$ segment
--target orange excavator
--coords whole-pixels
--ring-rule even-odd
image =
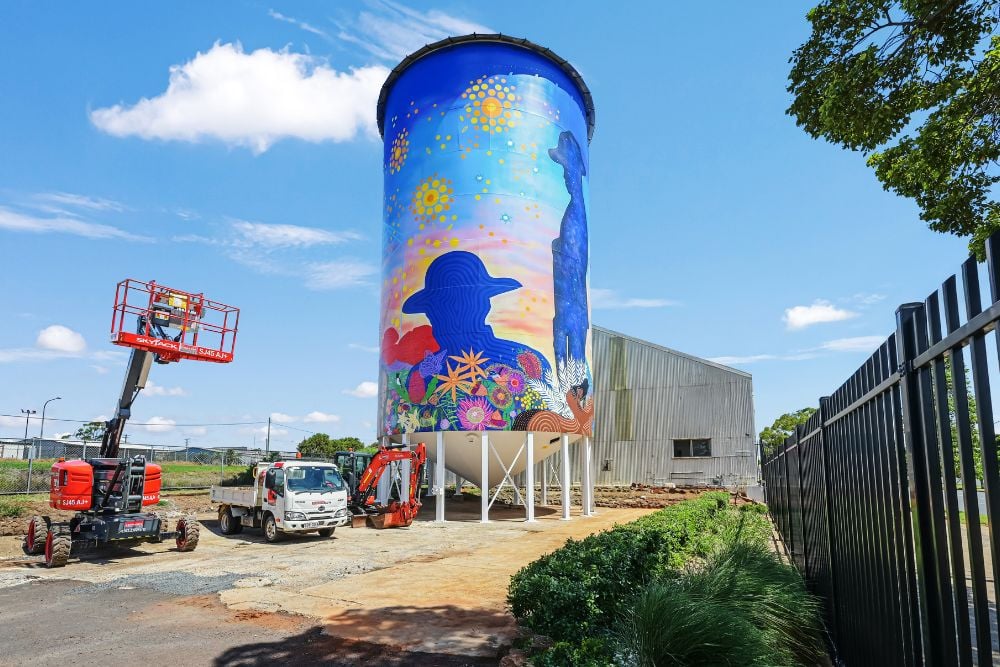
[[[378,529],[410,526],[421,507],[419,488],[421,473],[426,462],[426,446],[419,442],[412,450],[405,449],[405,445],[389,447],[381,446],[359,478],[357,484],[357,491],[351,493],[349,506],[353,516],[353,527],[369,526]],[[390,483],[390,496],[386,504],[377,504],[376,493],[379,481],[385,473],[395,476]],[[409,461],[409,483],[406,498],[401,497],[400,483],[402,476],[400,462]]]

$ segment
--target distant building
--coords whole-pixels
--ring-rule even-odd
[[[603,328],[592,327],[596,408],[592,453],[596,485],[675,483],[679,486],[755,484],[758,478],[756,455],[752,379],[750,374]],[[575,482],[580,482],[580,463],[570,471]]]

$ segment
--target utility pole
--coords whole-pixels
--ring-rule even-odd
[[[39,439],[43,438],[44,431],[45,415],[46,408],[49,402],[61,400],[61,397],[55,397],[46,401],[43,405]]]
[[[36,410],[26,409],[21,409],[21,413],[25,414],[25,419],[26,419],[24,440],[27,441],[28,437],[28,427],[31,414],[36,414],[37,412]]]
[[[271,422],[271,418],[269,415],[267,426],[267,430],[265,450],[265,457],[269,456],[270,448],[270,436]]]
[[[184,438],[185,444],[185,461],[187,462],[189,459],[189,438]]]

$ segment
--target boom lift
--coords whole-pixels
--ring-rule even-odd
[[[200,528],[192,516],[179,519],[175,531],[166,531],[157,514],[142,511],[145,507],[159,504],[162,468],[141,456],[119,457],[120,445],[133,402],[145,386],[153,362],[165,364],[187,359],[225,363],[232,361],[239,314],[238,309],[205,299],[202,294],[189,293],[147,282],[128,280],[119,282],[111,331],[111,342],[132,348],[124,382],[112,418],[106,422],[99,457],[86,460],[60,460],[51,467],[50,508],[77,511],[69,522],[52,522],[49,517],[33,516],[29,523],[25,546],[29,554],[43,553],[47,567],[62,567],[72,553],[109,544],[127,546],[143,542],[159,542],[173,537],[179,551],[191,551],[197,546]],[[134,333],[122,329],[135,316],[137,325]],[[218,343],[206,345],[206,338]]]
[[[387,447],[382,445],[358,480],[356,493],[352,494],[349,502],[353,517],[353,526],[358,527],[366,524],[377,529],[410,526],[421,507],[419,490],[421,473],[426,461],[426,448],[424,443],[418,443],[413,450],[405,450],[405,446]],[[375,495],[379,479],[386,473],[399,475],[400,465],[403,461],[410,461],[408,492],[405,499],[400,497],[390,498],[387,505],[380,505],[376,503]]]

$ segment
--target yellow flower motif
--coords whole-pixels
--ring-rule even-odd
[[[457,402],[457,391],[467,393],[471,387],[471,384],[457,366],[454,370],[446,361],[447,375],[435,375],[441,382],[435,391],[435,395],[439,393],[445,394],[450,391],[453,402]]]
[[[389,170],[390,174],[396,173],[400,171],[407,158],[409,146],[408,134],[408,130],[404,128],[396,135],[391,144],[389,159]]]
[[[457,371],[466,373],[468,378],[473,381],[480,377],[485,377],[486,373],[482,367],[490,359],[482,357],[483,352],[475,353],[471,348],[469,352],[462,352],[460,356],[449,356],[450,359],[458,361],[460,365]]]
[[[516,86],[507,84],[506,77],[489,77],[485,75],[470,83],[461,97],[466,100],[465,112],[471,115],[470,122],[476,129],[490,133],[499,133],[510,127],[514,127],[522,114],[512,107],[518,100]]]
[[[440,178],[435,174],[421,181],[415,189],[412,196],[410,209],[416,220],[422,220],[426,222],[432,222],[445,212],[449,210],[453,201],[453,189],[451,180]]]

